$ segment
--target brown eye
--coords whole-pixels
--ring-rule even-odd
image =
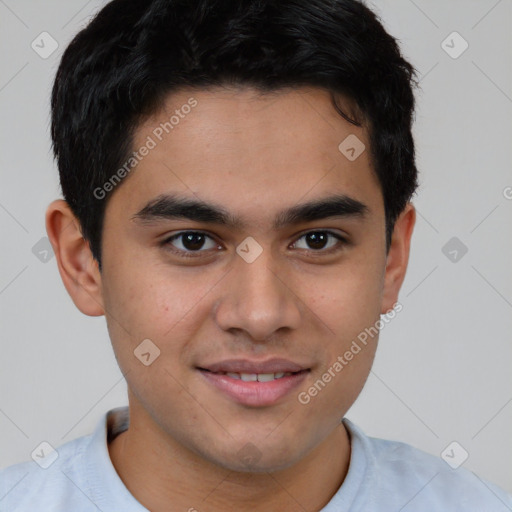
[[[200,233],[190,232],[192,233],[187,233],[180,235],[182,240],[182,244],[186,250],[196,251],[202,248],[205,242],[205,238],[204,234]]]
[[[296,247],[300,240],[304,239],[305,241],[306,247],[299,247],[299,248],[316,252],[330,252],[330,249],[338,247],[348,243],[345,238],[335,233],[328,231],[311,231],[301,236],[297,242],[293,245]],[[330,238],[333,242],[329,243]]]
[[[329,235],[325,233],[321,232],[314,232],[306,234],[306,242],[308,246],[314,249],[324,249],[328,241]]]
[[[201,255],[209,250],[218,246],[210,236],[205,233],[196,231],[185,231],[176,234],[164,240],[160,245],[177,254],[187,257],[201,256]]]

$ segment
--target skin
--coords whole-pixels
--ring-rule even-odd
[[[328,92],[312,87],[261,95],[250,89],[219,89],[184,91],[170,95],[164,109],[138,126],[134,148],[139,148],[156,127],[193,96],[199,104],[151,151],[112,193],[107,204],[102,241],[102,273],[82,236],[77,222],[64,200],[55,200],[47,209],[46,225],[64,285],[78,308],[87,316],[105,315],[116,358],[127,380],[131,427],[109,444],[110,459],[124,483],[137,500],[152,511],[177,510],[220,511],[319,510],[332,498],[347,474],[350,457],[350,438],[340,421],[360,393],[371,368],[377,344],[377,335],[306,405],[299,403],[297,393],[308,389],[348,349],[354,339],[393,307],[405,276],[416,209],[409,203],[395,224],[390,250],[386,254],[384,202],[367,150],[351,163],[337,148],[349,134],[354,134],[369,148],[367,131],[348,123],[333,109]],[[312,369],[301,386],[273,405],[262,407],[241,406],[204,381],[195,366],[235,357],[251,359],[286,358]],[[243,230],[182,220],[163,220],[149,224],[133,221],[132,216],[158,195],[171,192],[213,202],[245,220]],[[366,218],[330,218],[276,230],[270,229],[276,212],[303,202],[325,197],[335,192],[348,195],[368,205]],[[171,235],[191,229],[208,233],[203,256],[188,259],[172,253],[170,248],[187,250],[181,238],[163,248],[158,243]],[[351,243],[328,255],[324,252],[337,243],[334,237],[320,250],[308,244],[303,232],[330,230],[345,236]],[[147,337],[158,346],[162,354],[148,367],[134,356],[133,350]],[[264,249],[255,262],[248,264],[234,250],[249,235]],[[249,442],[257,448],[260,458],[249,468],[241,457]]]

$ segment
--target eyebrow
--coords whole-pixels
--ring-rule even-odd
[[[148,223],[163,220],[185,219],[201,223],[225,225],[232,228],[243,229],[245,225],[241,218],[234,215],[221,206],[200,200],[172,195],[160,195],[146,204],[139,212],[132,216],[132,220]],[[365,218],[369,211],[368,206],[356,199],[343,194],[338,194],[300,204],[278,212],[274,220],[273,229],[276,230],[287,226],[335,217],[350,218]]]

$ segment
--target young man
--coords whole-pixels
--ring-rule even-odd
[[[63,55],[52,94],[52,137],[65,199],[51,203],[45,221],[64,285],[81,313],[93,316],[104,315],[118,363],[128,383],[129,407],[108,411],[92,435],[69,442],[38,461],[18,464],[0,472],[0,510],[5,511],[299,511],[511,511],[512,496],[462,468],[452,469],[444,461],[405,444],[370,438],[344,416],[364,387],[375,353],[381,314],[394,314],[407,265],[416,212],[410,201],[418,185],[412,135],[414,70],[372,12],[357,0],[214,1],[210,0],[151,1],[113,0],[74,39]]]

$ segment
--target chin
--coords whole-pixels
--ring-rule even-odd
[[[267,446],[261,449],[251,442],[247,442],[240,447],[236,452],[232,452],[214,455],[210,454],[209,460],[217,465],[229,470],[241,473],[266,473],[284,470],[294,465],[300,458],[300,454],[297,453],[297,447],[288,447],[282,446],[278,449],[274,446]],[[226,447],[233,450],[233,445]]]
[[[267,459],[260,459],[259,461],[249,462],[242,462],[237,458],[229,460],[219,464],[219,461],[217,461],[218,464],[225,468],[238,473],[243,473],[260,474],[271,473],[281,471],[293,466],[296,461],[292,460],[287,460],[283,461],[282,459],[278,461],[274,457]]]

